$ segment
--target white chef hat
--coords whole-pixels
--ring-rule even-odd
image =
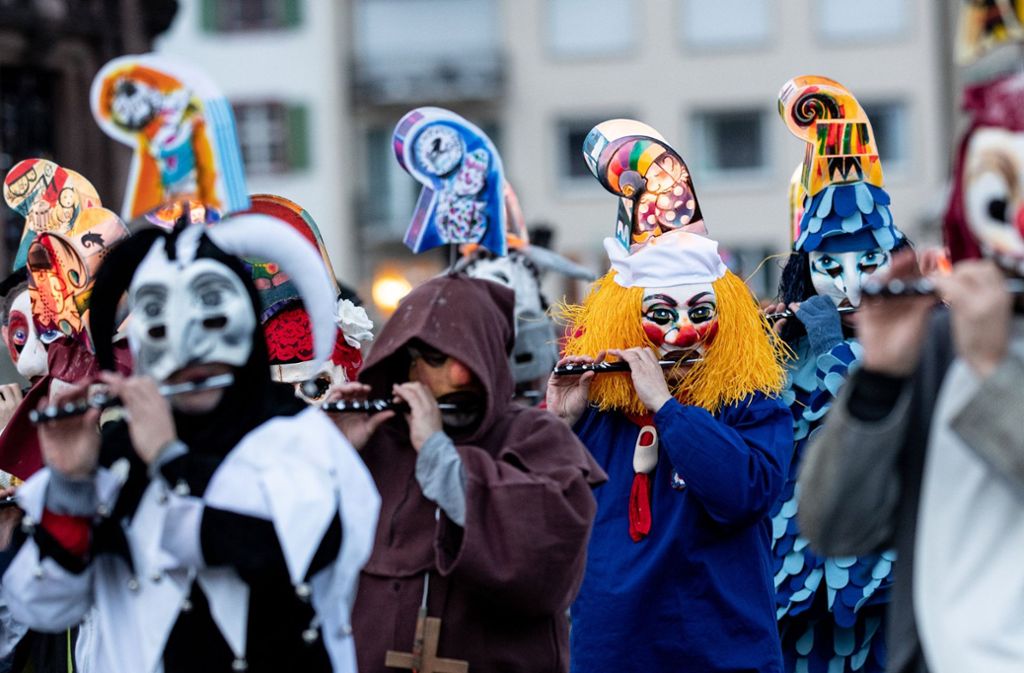
[[[605,238],[604,245],[612,267],[617,273],[614,280],[622,287],[667,287],[686,284],[712,283],[725,275],[727,268],[719,255],[717,242],[700,235],[680,230],[676,230],[652,238],[640,245],[634,245],[628,252],[616,238]]]

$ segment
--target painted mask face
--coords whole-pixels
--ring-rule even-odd
[[[33,382],[48,373],[48,363],[45,345],[37,333],[32,314],[29,293],[27,290],[20,293],[11,304],[5,338],[11,358],[21,376]],[[57,333],[44,335],[51,337],[50,342],[61,335]]]
[[[244,365],[250,356],[256,319],[250,299],[242,282],[233,271],[220,262],[209,258],[200,258],[188,264],[168,261],[162,244],[158,244],[150,252],[135,274],[129,292],[130,318],[128,336],[137,372],[163,382],[180,369],[199,364],[220,363],[238,367]]]
[[[835,253],[817,251],[809,253],[810,271],[811,278],[816,294],[830,297],[837,307],[844,306],[858,307],[861,299],[861,288],[869,275],[887,268],[891,262],[891,255],[878,247],[870,250]]]
[[[992,257],[1006,268],[1024,274],[1024,134],[995,128],[980,128],[971,139],[965,156],[964,190],[966,215],[971,232],[986,255]]]
[[[642,308],[642,325],[645,333],[658,351],[660,358],[677,359],[693,353],[703,354],[717,333],[718,325],[717,302],[714,290],[710,283],[699,283],[660,288],[644,288]]]

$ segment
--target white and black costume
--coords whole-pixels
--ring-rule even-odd
[[[195,225],[170,233],[146,230],[114,249],[97,278],[93,299],[92,330],[101,367],[111,369],[115,305],[126,290],[131,315],[128,333],[136,370],[163,382],[170,373],[200,361],[231,364],[234,380],[212,412],[200,415],[173,413],[178,437],[149,468],[135,454],[125,422],[108,423],[103,432],[99,469],[91,481],[73,481],[47,468],[36,474],[18,493],[29,533],[3,580],[4,594],[15,617],[37,629],[53,631],[78,623],[93,607],[92,628],[78,648],[86,669],[106,673],[261,671],[356,671],[349,616],[359,572],[372,548],[380,496],[357,453],[324,414],[296,399],[290,386],[271,383],[255,292],[240,258],[260,258],[281,264],[302,292],[312,322],[317,356],[326,359],[334,342],[333,295],[314,249],[267,216],[243,215],[206,229]]]

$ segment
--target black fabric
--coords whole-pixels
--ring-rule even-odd
[[[287,671],[310,673],[331,673],[331,665],[321,637],[308,644],[302,639],[302,632],[309,626],[314,614],[312,606],[298,599],[289,585],[274,584],[254,587],[250,597],[246,660],[248,664],[247,673],[280,673]],[[169,637],[163,660],[165,673],[231,673],[234,656],[212,618],[206,597],[196,582],[190,596],[191,610],[181,612]]]
[[[33,538],[39,551],[40,559],[50,558],[67,571],[74,574],[79,574],[85,571],[89,563],[89,557],[80,557],[68,551],[51,535],[41,526],[34,527]]]
[[[850,384],[852,388],[848,404],[849,413],[856,419],[867,422],[875,422],[884,419],[893,409],[907,381],[907,377],[898,377],[862,369],[852,375]]]
[[[204,560],[209,567],[230,566],[251,586],[258,586],[265,582],[290,582],[286,561],[272,522],[267,520],[206,506],[204,510],[200,530],[200,542]],[[342,540],[340,516],[336,513],[327,530],[305,576],[307,580],[336,559]]]
[[[30,630],[16,647],[12,657],[12,666],[9,670],[13,673],[73,673],[78,671],[77,662],[72,661],[71,667],[68,666],[69,648],[73,659],[73,655],[78,636],[78,628],[58,633],[42,633]]]
[[[117,308],[122,296],[127,290],[136,269],[157,239],[167,234],[155,227],[138,231],[131,236],[118,242],[111,247],[97,273],[90,300],[89,325],[97,360],[103,370],[115,370],[113,339],[117,329],[116,318]]]
[[[230,565],[251,588],[246,657],[249,673],[278,673],[289,670],[319,672],[331,671],[330,662],[320,637],[310,644],[303,639],[303,632],[310,627],[315,614],[311,604],[297,596],[290,582],[285,560],[272,523],[261,519],[208,507],[204,511],[200,534],[204,559],[210,567]],[[164,659],[165,673],[218,673],[230,671],[234,657],[211,616],[207,600],[197,583],[190,597],[192,609],[181,613],[169,637]],[[341,542],[341,519],[336,513],[312,561],[307,578],[319,572],[336,558]]]

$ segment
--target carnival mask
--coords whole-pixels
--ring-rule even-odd
[[[985,255],[993,258],[1006,268],[1024,274],[1024,134],[997,128],[979,128],[970,140],[965,157],[964,180],[965,210],[969,228]]]
[[[810,274],[815,293],[819,295],[831,298],[837,307],[844,306],[858,307],[861,299],[861,289],[869,275],[888,268],[891,261],[891,255],[878,247],[870,250],[843,252],[831,252],[815,251],[809,253]]]
[[[38,334],[33,320],[29,292],[25,290],[18,294],[12,303],[7,318],[7,326],[5,332],[5,339],[12,362],[16,365],[18,373],[26,379],[33,382],[48,373],[46,346],[60,336],[59,332],[52,330],[43,333],[42,337]]]
[[[642,326],[646,335],[658,351],[659,356],[666,359],[678,359],[694,352],[701,354],[715,337],[718,327],[718,318],[715,292],[711,283],[696,283],[660,288],[645,288],[642,303]]]
[[[168,260],[164,247],[158,244],[149,253],[134,276],[129,292],[129,308],[132,313],[127,333],[137,371],[162,382],[183,368],[197,364],[220,363],[240,367],[246,363],[251,353],[256,317],[245,286],[235,273],[221,262],[210,258],[200,258],[187,265]]]
[[[405,244],[416,253],[444,244],[453,243],[477,243],[499,255],[506,252],[504,191],[505,181],[501,159],[494,145],[482,130],[463,118],[445,109],[430,107],[423,107],[410,111],[399,122],[393,134],[394,151],[399,164],[423,185],[413,218],[404,240]]]

